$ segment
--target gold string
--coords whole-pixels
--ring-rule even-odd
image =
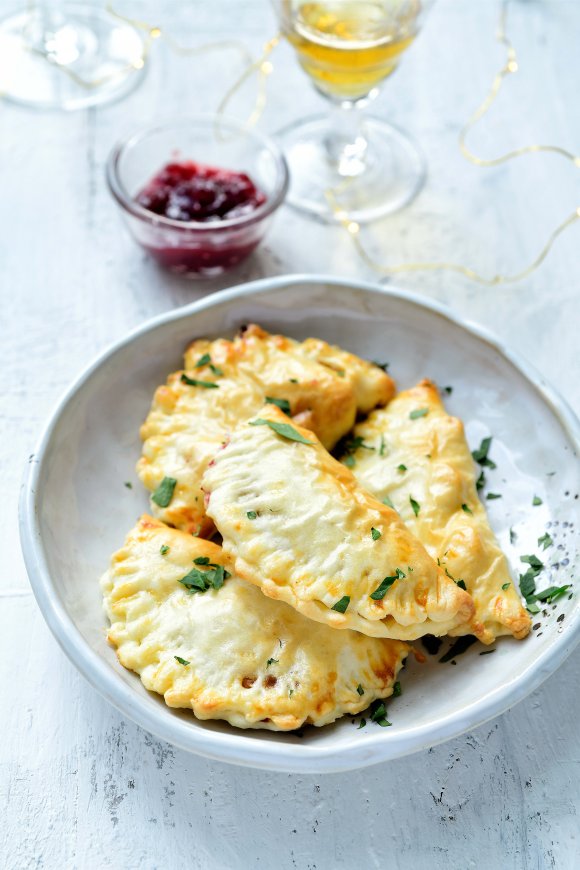
[[[460,274],[472,281],[491,287],[520,281],[534,272],[545,260],[559,236],[580,219],[580,206],[552,231],[540,252],[530,264],[519,272],[509,275],[498,273],[488,278],[467,266],[451,262],[414,262],[392,265],[382,264],[369,255],[360,238],[360,224],[350,219],[337,200],[336,195],[340,188],[326,191],[327,198],[336,218],[349,234],[360,257],[372,270],[386,274],[399,274],[405,272],[432,271],[448,271]],[[464,157],[475,165],[482,167],[492,167],[529,153],[547,152],[556,153],[571,161],[575,167],[580,168],[580,157],[558,146],[537,144],[527,145],[495,158],[486,160],[475,155],[467,148],[466,139],[469,132],[487,113],[497,97],[505,79],[518,71],[519,67],[515,50],[506,32],[507,8],[510,0],[502,0],[499,22],[496,38],[506,49],[506,61],[494,78],[489,93],[461,130],[459,136],[459,147]]]

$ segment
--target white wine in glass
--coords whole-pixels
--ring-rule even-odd
[[[292,174],[290,202],[300,209],[331,221],[346,213],[355,221],[368,221],[400,209],[416,195],[425,178],[424,160],[419,150],[406,134],[381,119],[366,116],[362,110],[377,94],[381,83],[394,72],[402,54],[414,41],[430,0],[328,0],[324,2],[306,2],[302,0],[273,0],[283,34],[294,48],[300,64],[318,91],[331,102],[331,111],[324,116],[298,121],[280,133]]]

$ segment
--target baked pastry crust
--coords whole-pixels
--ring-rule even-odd
[[[355,432],[371,449],[355,450],[353,471],[359,482],[379,499],[390,498],[408,527],[424,545],[429,553],[456,579],[463,580],[475,603],[475,617],[448,631],[452,635],[474,634],[485,643],[492,643],[497,636],[510,634],[517,638],[524,638],[530,630],[531,620],[522,604],[505,557],[497,542],[476,489],[477,471],[466,440],[462,422],[447,413],[435,384],[426,379],[413,388],[398,394],[387,407],[374,412],[355,428]],[[416,517],[408,501],[411,494],[422,506]],[[410,412],[427,408],[425,415],[411,419]],[[406,469],[402,474],[398,469],[402,464]]]
[[[410,648],[402,642],[366,637],[354,632],[335,632],[326,626],[314,624],[286,604],[266,598],[259,589],[236,576],[230,559],[217,545],[168,527],[146,514],[128,535],[124,547],[114,554],[101,582],[106,611],[111,623],[108,638],[123,665],[139,674],[146,689],[162,694],[170,707],[191,709],[199,719],[224,719],[237,727],[288,731],[307,723],[322,726],[344,715],[358,713],[375,699],[391,696],[395,679]],[[190,594],[180,581],[192,568],[194,559],[202,557],[225,567],[231,574],[219,589],[210,589],[202,594]]]
[[[194,341],[185,352],[184,369],[170,375],[166,384],[157,388],[149,415],[141,428],[143,451],[137,466],[138,475],[147,489],[153,493],[166,476],[177,481],[170,504],[164,507],[151,503],[151,513],[170,525],[203,536],[210,536],[215,529],[205,513],[200,481],[208,462],[237,425],[257,412],[268,398],[289,403],[291,416],[317,433],[323,444],[330,449],[354,424],[357,412],[387,402],[394,393],[394,382],[381,369],[346,352],[313,339],[302,344],[284,336],[270,334],[253,324],[232,341],[225,339]]]
[[[312,432],[291,422],[277,407],[267,405],[254,419],[240,425],[206,471],[202,483],[207,499],[207,511],[223,538],[223,549],[233,558],[237,574],[260,587],[267,596],[289,603],[307,617],[339,629],[353,629],[371,636],[411,640],[426,634],[444,635],[473,616],[472,598],[447,577],[408,530],[396,512],[380,502],[360,486],[353,474],[330,455]],[[309,444],[289,440],[270,428],[269,423],[290,425]],[[370,597],[387,577],[393,578],[382,598]],[[343,613],[334,606],[347,595],[349,600]]]

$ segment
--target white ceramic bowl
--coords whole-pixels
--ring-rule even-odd
[[[541,555],[552,568],[544,574],[546,583],[568,583],[577,559],[579,464],[573,459],[580,441],[578,420],[542,377],[482,329],[460,321],[439,305],[397,290],[321,276],[292,276],[264,280],[222,292],[154,319],[102,354],[74,383],[56,409],[28,466],[21,504],[21,534],[26,563],[37,601],[51,630],[73,663],[105,698],[147,730],[184,749],[222,760],[264,768],[305,772],[338,771],[378,763],[444,741],[504,711],[538,686],[567,656],[580,638],[580,597],[563,598],[525,642],[501,638],[493,655],[480,657],[481,646],[474,646],[451,666],[429,657],[426,664],[410,663],[402,675],[403,695],[388,704],[390,729],[371,724],[359,731],[349,718],[322,729],[306,728],[302,737],[281,733],[238,731],[223,723],[197,721],[191,714],[168,709],[161,698],[145,691],[136,675],[122,668],[106,641],[98,578],[138,515],[147,507],[147,499],[133,471],[140,449],[138,429],[147,412],[154,388],[179,366],[182,348],[194,337],[232,334],[239,325],[252,320],[300,339],[314,334],[369,358],[389,361],[398,384],[405,388],[426,375],[454,389],[447,406],[465,420],[469,441],[477,446],[484,435],[493,434],[497,471],[489,473],[490,487],[503,497],[487,504],[493,526],[516,572],[521,554],[538,552],[537,540],[549,524],[554,546]],[[509,527],[516,531],[517,543],[510,545]],[[541,506],[531,506],[534,494],[543,499]],[[135,482],[132,491],[123,486],[126,479]]]

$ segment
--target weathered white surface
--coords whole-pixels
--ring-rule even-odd
[[[127,723],[77,675],[47,631],[30,592],[17,541],[16,503],[22,468],[45,418],[71,377],[103,347],[146,318],[229,284],[264,275],[295,271],[324,271],[370,279],[376,277],[360,263],[341,230],[310,224],[285,209],[260,253],[224,281],[195,284],[164,275],[137,250],[121,228],[103,181],[103,163],[114,140],[131,128],[177,112],[211,110],[240,68],[236,54],[180,59],[158,43],[143,87],[121,104],[72,116],[38,115],[0,104],[0,266],[2,343],[0,437],[2,572],[0,577],[1,769],[0,863],[8,868],[249,868],[466,868],[575,868],[579,863],[580,757],[579,649],[546,685],[511,712],[471,734],[420,755],[356,773],[317,779],[239,769],[182,754]],[[535,254],[552,228],[580,203],[579,170],[553,156],[528,157],[497,170],[479,170],[462,161],[456,149],[456,130],[484,94],[502,55],[493,41],[497,3],[439,0],[424,33],[374,108],[416,134],[428,153],[431,174],[426,188],[409,210],[369,229],[366,238],[383,259],[456,259],[488,272],[517,270]],[[578,226],[561,240],[541,270],[519,286],[489,291],[447,274],[400,277],[399,285],[418,290],[491,327],[536,364],[579,411],[577,330],[580,314]],[[496,108],[470,142],[488,156],[529,141],[550,141],[580,151],[580,117],[577,110],[580,10],[573,0],[514,4],[510,30],[520,53],[521,75],[509,82]],[[152,16],[191,42],[242,35],[254,50],[273,32],[274,22],[265,0],[199,0],[191,4],[167,3]],[[264,130],[321,107],[284,46],[277,52]]]

